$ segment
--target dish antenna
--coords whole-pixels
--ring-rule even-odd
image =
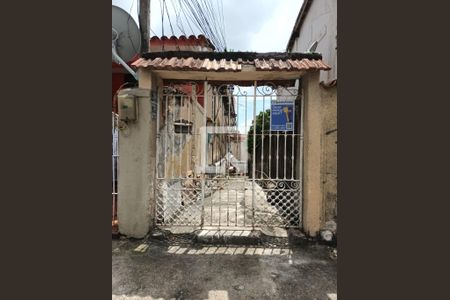
[[[141,42],[140,31],[134,19],[124,10],[117,6],[112,5],[112,60],[122,65],[129,73],[133,75],[136,80],[138,79],[136,72],[127,65],[126,61],[130,60],[141,51]]]
[[[314,41],[307,51],[311,53],[314,53],[316,50],[318,45],[318,41]]]

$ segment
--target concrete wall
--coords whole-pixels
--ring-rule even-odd
[[[331,71],[321,71],[320,77],[320,81],[328,82],[337,78],[337,0],[313,0],[300,29],[299,35],[296,39],[293,46],[289,51],[294,52],[306,52],[307,50],[315,40],[319,41],[316,51],[322,54],[324,62],[331,66]]]
[[[337,223],[337,86],[327,88],[320,87],[321,94],[322,118],[322,142],[323,144],[321,154],[322,152],[322,165],[321,178],[323,192],[322,196],[323,202],[323,206],[321,226],[322,229],[327,221],[333,221]]]
[[[226,134],[213,134],[210,139],[211,143],[206,145],[202,139],[204,137],[201,130],[205,122],[205,109],[189,94],[184,97],[184,106],[175,105],[175,101],[173,96],[167,96],[168,105],[167,122],[165,121],[166,113],[161,110],[161,125],[160,129],[161,137],[161,145],[167,148],[161,150],[159,154],[159,161],[162,162],[159,166],[159,174],[163,174],[165,165],[166,178],[177,177],[186,177],[189,171],[199,174],[202,165],[201,158],[202,150],[207,147],[207,163],[211,165],[222,159],[226,155],[228,142]],[[207,118],[213,120],[213,108],[215,109],[216,119],[215,125],[219,127],[222,126],[227,126],[235,120],[225,115],[225,110],[222,101],[222,97],[212,94],[210,90],[207,95],[208,99],[206,104]],[[173,122],[178,119],[184,119],[192,122],[192,134],[175,133],[173,127]],[[240,156],[240,143],[231,143],[234,155]],[[168,125],[168,132],[166,135],[166,122]],[[165,103],[163,107],[165,111]]]
[[[303,87],[311,99],[305,101],[305,131],[307,127],[310,135],[309,144],[306,143],[307,137],[305,132],[305,149],[304,166],[311,172],[308,177],[304,174],[306,185],[309,189],[304,191],[317,202],[320,197],[320,203],[305,203],[305,212],[309,218],[304,218],[305,227],[312,233],[325,227],[326,222],[331,221],[337,222],[337,86],[325,87],[318,82],[329,83],[337,78],[337,5],[335,0],[313,0],[309,9],[306,14],[298,35],[292,47],[291,52],[305,52],[315,40],[319,41],[316,51],[322,54],[323,61],[332,67],[330,71],[320,71],[320,75],[316,81],[315,75],[307,75],[303,81]],[[319,143],[313,138],[321,136]],[[318,184],[310,182],[313,178]],[[316,153],[309,152],[314,148]],[[316,102],[311,100],[317,98]],[[317,164],[316,167],[310,164]],[[317,173],[319,169],[320,177]]]
[[[165,113],[161,110],[160,144],[161,148],[159,154],[159,176],[169,178],[187,177],[188,171],[196,171],[195,166],[197,161],[200,157],[201,149],[199,146],[200,140],[200,128],[204,121],[204,109],[197,103],[189,97],[185,98],[185,106],[181,108],[175,104],[173,97],[167,97],[168,105],[168,111],[167,122],[165,119]],[[192,134],[182,133],[175,133],[173,123],[175,119],[179,119],[180,115],[185,115],[185,119],[189,120],[192,124]],[[165,105],[161,106],[165,109]]]
[[[118,212],[119,230],[121,234],[136,238],[143,238],[148,232],[154,220],[154,204],[153,181],[155,173],[156,133],[156,120],[151,120],[151,113],[150,90],[152,87],[152,80],[149,72],[140,72],[139,90],[133,90],[137,95],[138,109],[138,121],[134,123],[130,122],[119,131],[119,149],[118,178],[118,192],[119,196],[118,205]],[[127,93],[133,93],[133,91],[125,91]]]
[[[231,140],[232,139],[225,134],[214,134],[212,137],[212,141],[209,146],[208,159],[208,163],[212,164],[216,163],[225,157],[228,151],[227,145],[231,145],[231,151],[235,157],[240,157],[240,144]],[[223,102],[224,97],[217,94],[213,96],[209,95],[212,99],[208,103],[208,111],[212,113],[207,115],[213,120],[215,114],[215,122],[214,126],[218,127],[225,126],[232,126],[235,120],[235,118],[226,115],[226,108]],[[236,104],[234,99],[229,105],[230,107]],[[215,105],[212,104],[214,100]]]
[[[302,84],[303,90],[304,112],[304,130],[303,163],[303,228],[306,233],[311,236],[316,236],[321,227],[323,200],[323,188],[321,183],[322,159],[322,118],[321,93],[319,83],[319,73],[316,72],[303,77]]]
[[[333,221],[337,223],[337,98],[336,87],[325,88],[319,85],[319,73],[314,73],[306,76],[302,79],[304,107],[304,134],[303,197],[303,225],[305,232],[312,236],[316,235],[318,231],[325,228],[328,221]]]

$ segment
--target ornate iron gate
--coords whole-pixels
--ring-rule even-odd
[[[267,83],[260,85],[255,81],[253,86],[245,87],[229,84],[215,84],[206,82],[202,84],[194,83],[173,84],[160,90],[157,122],[156,217],[156,225],[190,225],[203,226],[256,227],[262,226],[297,227],[301,226],[301,159],[295,159],[302,156],[301,147],[300,120],[296,89]],[[271,104],[293,102],[295,114],[288,115],[288,108],[283,108],[282,112],[286,113],[286,131],[271,130]]]

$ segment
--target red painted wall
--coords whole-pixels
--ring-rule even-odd
[[[114,97],[116,93],[122,84],[123,85],[125,82],[125,75],[120,73],[113,73],[112,76],[112,110],[117,113],[117,99],[118,98]]]
[[[197,97],[198,104],[199,103],[203,108],[204,106],[204,98],[203,93],[204,87],[202,84],[198,84],[196,88],[197,88],[196,93],[201,95]],[[183,92],[188,95],[192,95],[192,85],[188,84],[184,85],[181,85],[177,87]]]

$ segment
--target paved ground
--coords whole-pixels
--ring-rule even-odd
[[[251,180],[237,177],[228,180],[224,179],[212,180],[216,183],[211,190],[205,194],[204,205],[204,224],[207,226],[251,226],[252,222],[256,224],[269,224],[272,226],[283,226],[289,224],[289,220],[285,220],[277,209],[267,201],[276,199],[267,199],[267,192],[256,183],[254,187],[255,193],[255,197],[253,201],[253,186]],[[178,183],[161,195],[165,195],[166,218],[169,224],[201,224],[202,205],[201,198],[199,194],[190,189],[184,192],[185,197],[190,200],[185,200],[185,206],[181,206],[182,198],[182,186]],[[287,202],[294,197],[284,195],[280,200]],[[286,204],[287,208],[293,204]]]
[[[243,226],[251,224],[253,218],[252,207],[255,207],[255,214],[254,216],[256,224],[263,223],[269,223],[273,225],[282,225],[283,221],[277,209],[268,203],[266,198],[266,194],[260,186],[255,183],[255,199],[253,204],[252,199],[252,185],[251,181],[244,179],[233,179],[229,181],[223,180],[221,183],[222,188],[215,192],[209,197],[205,197],[205,225]]]
[[[325,299],[329,299],[327,294],[337,293],[337,260],[331,255],[332,251],[329,247],[321,245],[301,246],[266,245],[249,247],[197,245],[188,240],[174,240],[166,241],[151,240],[145,241],[112,240],[112,299],[119,300],[184,299]],[[133,251],[142,244],[147,244],[138,249],[143,252]]]

